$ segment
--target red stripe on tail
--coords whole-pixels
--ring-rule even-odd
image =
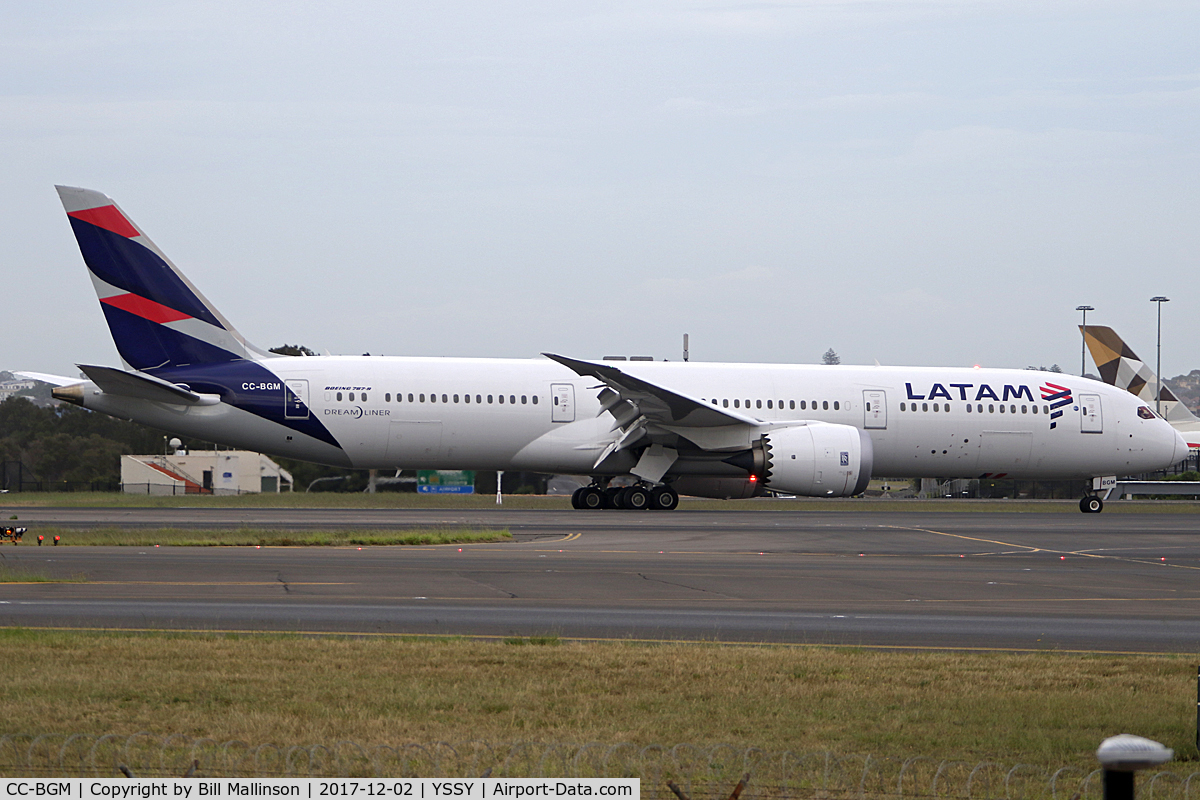
[[[140,235],[136,228],[128,221],[114,205],[110,205],[68,213],[68,216],[72,217],[128,238],[136,237]]]
[[[169,307],[131,293],[101,299],[101,302],[136,315],[156,323],[163,324],[191,318],[190,316]]]

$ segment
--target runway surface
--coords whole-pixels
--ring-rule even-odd
[[[331,548],[3,547],[4,563],[56,576],[85,576],[86,583],[0,584],[0,626],[339,632],[369,635],[416,634],[814,643],[888,647],[1200,652],[1200,519],[1188,514],[947,513],[823,511],[720,511],[634,512],[255,509],[8,509],[33,531],[37,525],[75,526],[353,528],[470,525],[508,528],[515,535],[512,543],[467,546]]]

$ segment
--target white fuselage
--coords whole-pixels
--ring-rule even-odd
[[[685,396],[767,423],[818,421],[868,430],[874,449],[873,473],[880,476],[1066,478],[1138,473],[1162,468],[1183,457],[1187,446],[1163,419],[1138,416],[1145,404],[1133,395],[1095,381],[1055,373],[1015,370],[665,362],[616,362],[621,371]],[[305,402],[306,412],[323,424],[339,445],[335,447],[238,409],[236,397],[215,405],[186,409],[159,403],[98,395],[88,406],[174,431],[282,456],[361,468],[522,470],[593,475],[598,455],[619,435],[609,414],[600,412],[598,383],[549,360],[358,357],[293,357],[260,362]],[[229,387],[239,397],[284,404],[284,394],[276,383]]]

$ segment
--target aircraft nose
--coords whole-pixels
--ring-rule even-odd
[[[1178,431],[1172,428],[1174,435],[1174,453],[1172,463],[1177,464],[1183,461],[1188,457],[1190,449],[1188,443]]]

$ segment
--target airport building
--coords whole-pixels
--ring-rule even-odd
[[[256,452],[233,450],[213,450],[196,452],[178,451],[172,455],[122,455],[121,460],[121,474],[122,490],[126,493],[155,495],[196,494],[232,495],[250,493],[275,493],[293,490],[293,479],[290,473],[265,455]]]

